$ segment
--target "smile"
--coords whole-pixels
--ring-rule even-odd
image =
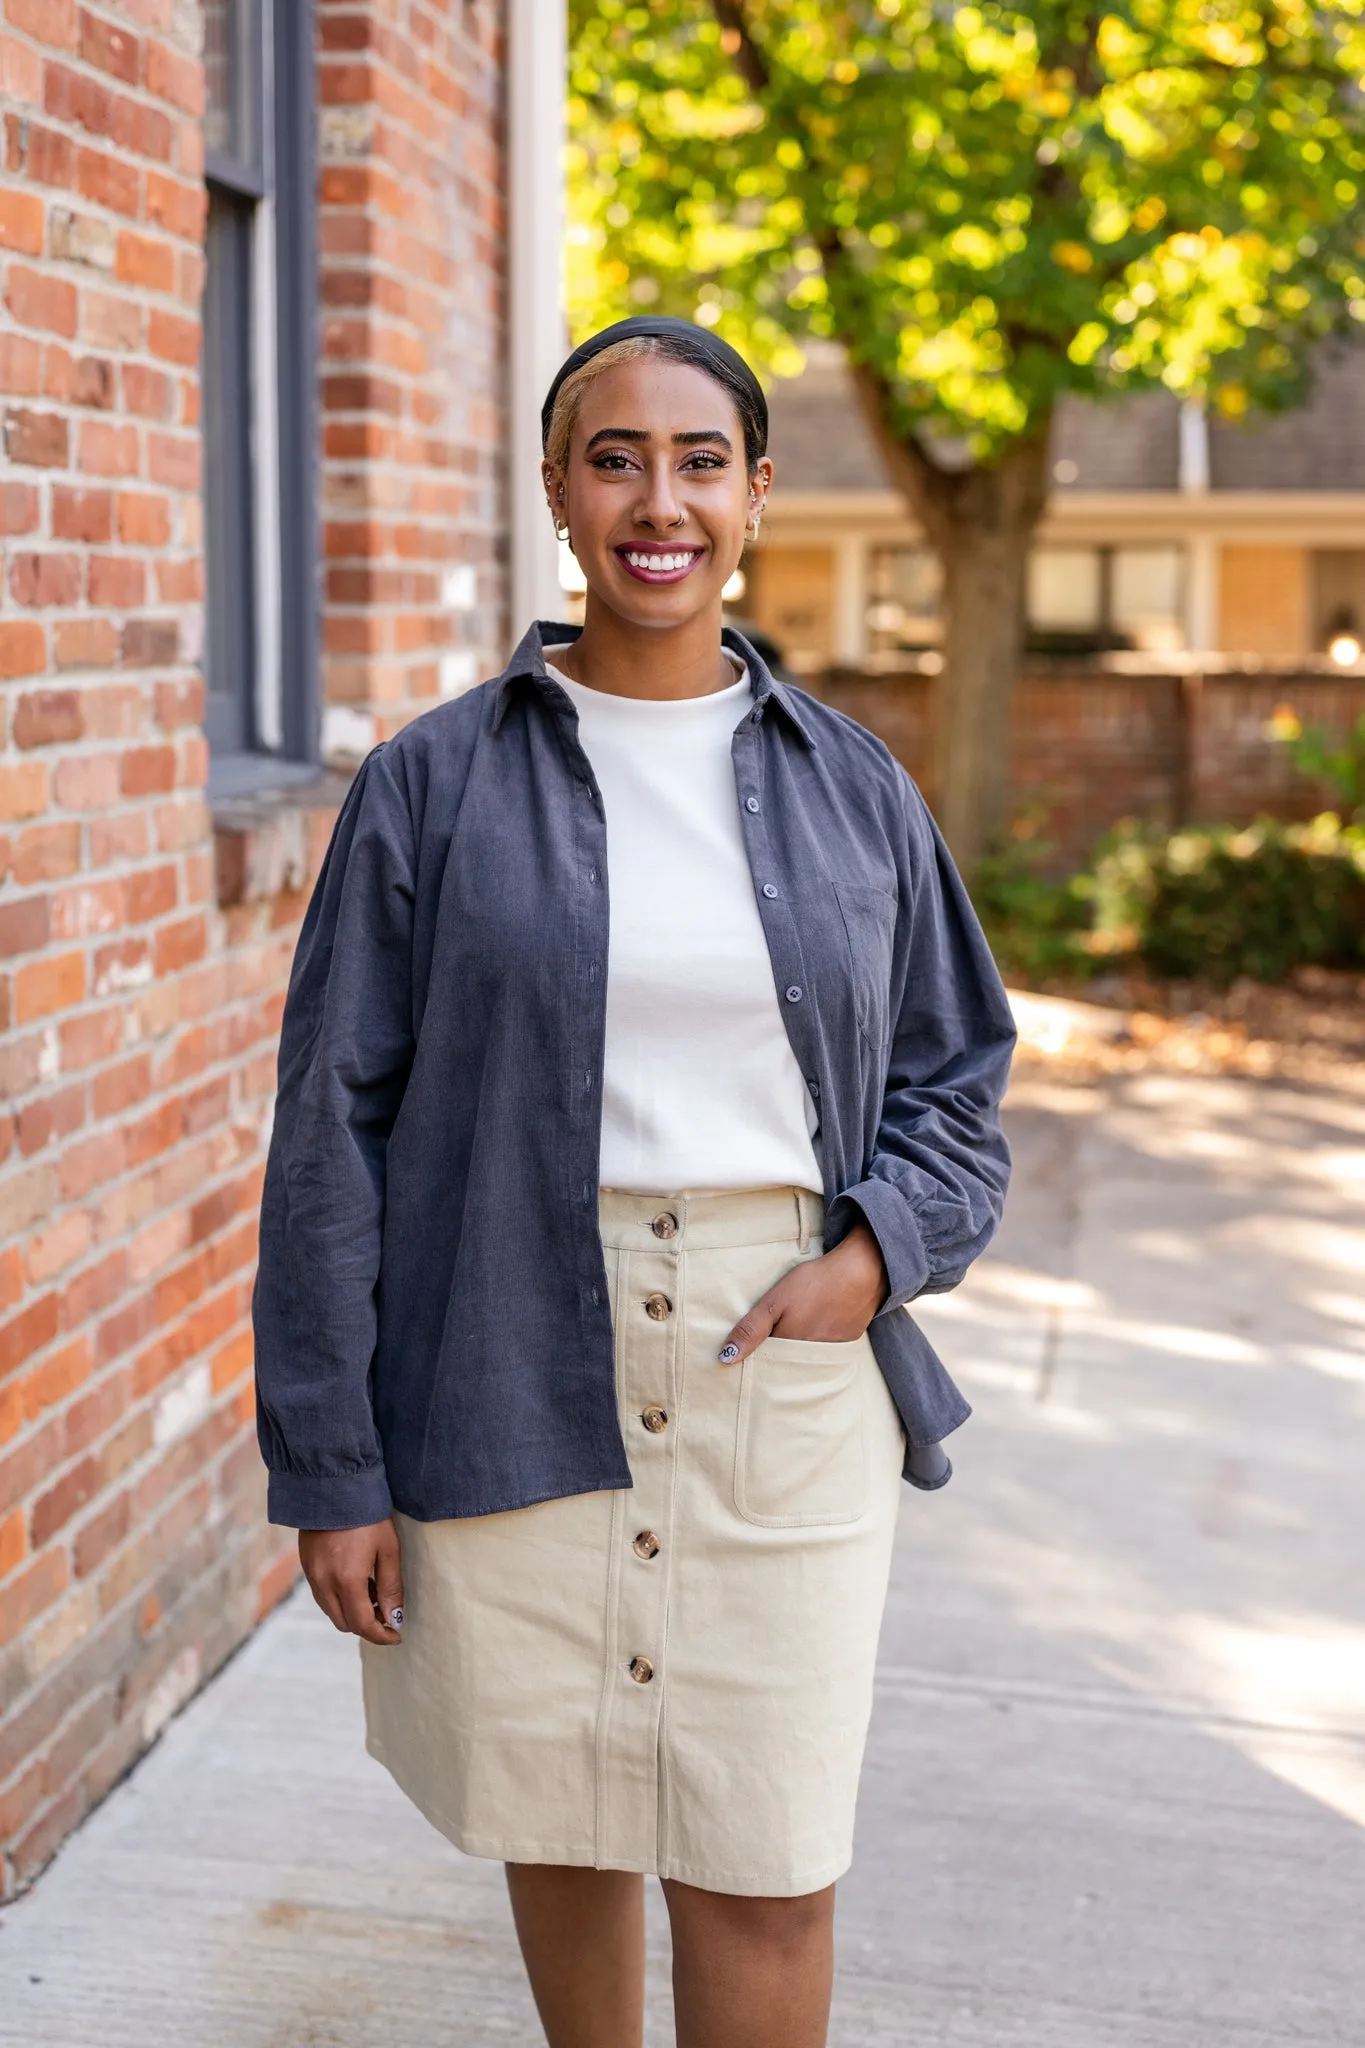
[[[639,580],[653,584],[673,583],[687,575],[701,558],[703,549],[658,549],[638,547],[618,547],[614,551],[626,570]]]

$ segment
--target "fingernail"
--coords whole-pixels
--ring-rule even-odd
[[[394,1607],[390,1613],[390,1624],[393,1628],[398,1629],[402,1627],[403,1621],[403,1609],[400,1607]]]
[[[739,1348],[735,1343],[727,1343],[718,1354],[719,1363],[727,1364],[735,1362],[740,1357]]]

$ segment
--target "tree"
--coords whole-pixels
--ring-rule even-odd
[[[655,306],[704,321],[780,373],[799,367],[802,336],[832,337],[845,348],[858,400],[891,473],[944,564],[945,659],[938,713],[937,805],[951,843],[968,871],[1005,822],[1009,701],[1022,644],[1027,553],[1046,499],[1051,412],[1064,392],[1102,400],[1156,386],[1234,416],[1302,401],[1314,347],[1365,318],[1365,247],[1358,204],[1365,171],[1365,0],[1306,6],[1298,0],[1136,0],[1104,9],[1054,0],[1030,6],[938,0],[570,0],[570,302],[576,332]]]

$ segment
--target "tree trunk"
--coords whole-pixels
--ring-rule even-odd
[[[1028,559],[1046,495],[1046,436],[1015,443],[996,464],[968,471],[933,534],[944,572],[944,662],[936,692],[935,807],[939,823],[963,873],[970,879],[984,853],[1003,836],[1009,821],[1013,686],[1023,653]]]
[[[944,663],[936,691],[935,813],[960,868],[969,881],[984,852],[1001,837],[1008,822],[1013,687],[1023,650],[1028,556],[1047,497],[1050,415],[1035,419],[1028,435],[1011,442],[993,464],[941,468],[922,444],[897,432],[891,420],[891,393],[881,377],[850,350],[850,371],[858,400],[891,475],[940,558],[944,574]]]

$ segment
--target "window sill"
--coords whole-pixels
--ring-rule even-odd
[[[313,765],[242,754],[221,754],[211,759],[207,796],[214,828],[217,903],[222,910],[232,909],[303,890],[311,876],[320,813],[337,813],[350,785],[350,778]]]

